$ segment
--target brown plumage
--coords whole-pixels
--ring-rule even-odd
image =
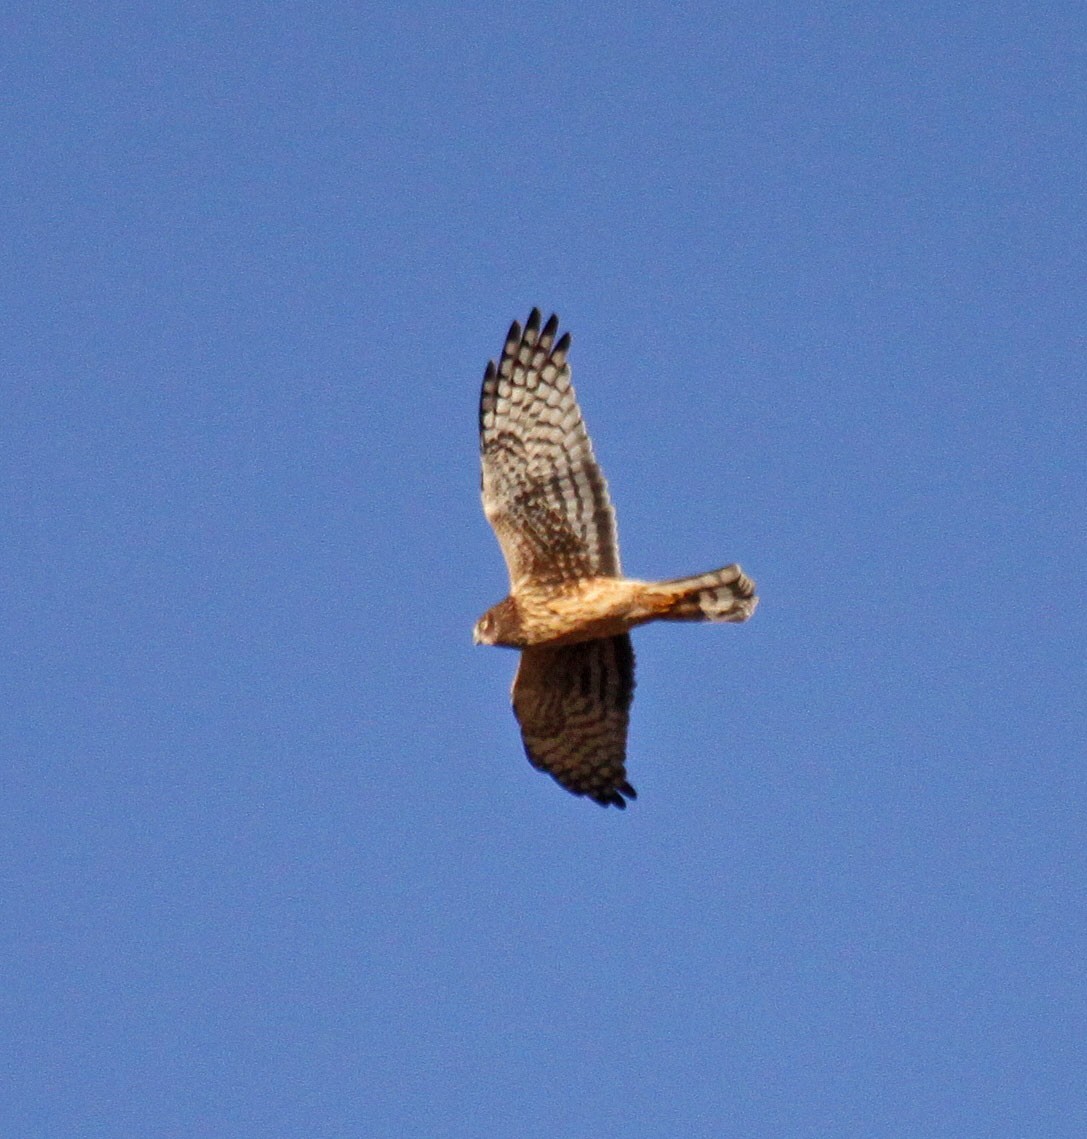
[[[479,402],[483,508],[498,538],[509,569],[511,595],[482,615],[473,632],[477,643],[504,645],[523,650],[511,697],[528,759],[572,792],[618,808],[637,796],[625,773],[626,735],[634,685],[634,656],[628,630],[652,620],[742,622],[751,616],[757,604],[753,582],[735,565],[696,576],[652,583],[622,577],[614,516],[603,474],[596,462],[570,380],[568,332],[556,341],[558,319],[553,314],[541,328],[541,313],[534,308],[523,330],[517,321],[511,326],[499,364],[488,363]]]

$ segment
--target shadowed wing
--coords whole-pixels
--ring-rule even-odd
[[[484,511],[500,542],[513,586],[526,582],[548,584],[594,576],[618,576],[620,569],[614,517],[605,480],[595,459],[570,380],[570,368],[566,361],[570,340],[568,332],[555,342],[558,320],[553,314],[540,330],[541,312],[534,308],[523,331],[517,321],[512,324],[498,366],[488,363],[482,386],[479,417]]]
[[[634,656],[630,636],[624,635],[557,647],[539,646],[523,650],[512,693],[514,710],[520,724],[524,746],[530,762],[576,795],[586,795],[602,805],[622,807],[637,794],[626,779],[625,760],[627,730],[634,685]]]

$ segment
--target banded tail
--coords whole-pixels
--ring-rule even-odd
[[[721,569],[694,576],[654,583],[653,589],[664,594],[667,599],[667,607],[658,614],[659,619],[682,621],[744,622],[753,614],[758,602],[753,581],[744,574],[738,565],[733,564]]]

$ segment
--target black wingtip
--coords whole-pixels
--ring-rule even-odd
[[[534,307],[531,312],[525,327],[525,334],[539,332],[542,317],[539,309]]]
[[[637,800],[637,792],[627,781],[619,786],[608,791],[591,795],[592,800],[602,807],[613,806],[621,810],[625,810],[629,801]]]

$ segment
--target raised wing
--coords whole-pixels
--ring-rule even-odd
[[[620,568],[614,514],[603,475],[595,459],[570,380],[570,368],[566,361],[571,339],[568,333],[555,342],[559,319],[553,314],[541,329],[541,313],[534,308],[523,330],[517,321],[511,325],[499,364],[488,363],[482,386],[479,417],[482,466],[482,496],[485,513],[496,533],[510,572],[511,586],[526,583],[552,584],[594,576],[619,576]]]
[[[599,804],[624,808],[637,794],[626,778],[625,757],[628,722],[634,687],[634,653],[629,635],[623,635],[558,647],[540,646],[523,650],[512,690],[513,707],[521,728],[526,755],[534,766],[547,773],[573,794],[588,796]]]

